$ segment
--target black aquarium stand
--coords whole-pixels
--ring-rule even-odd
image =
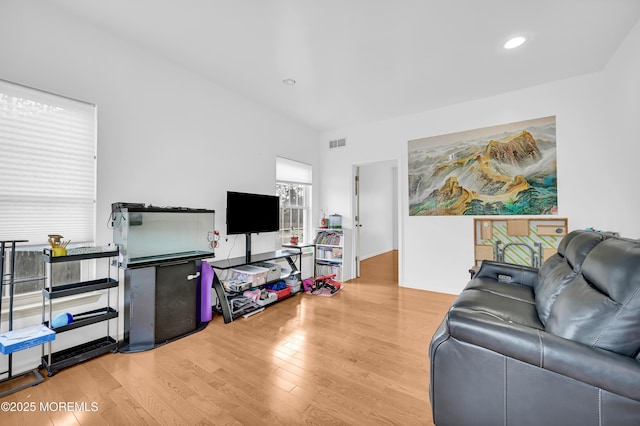
[[[202,259],[211,257],[212,253],[195,252],[178,256],[158,256],[131,264],[124,270],[124,337],[119,352],[128,353],[146,351],[204,329],[209,322],[202,322],[199,307],[201,287],[200,276],[200,267]]]

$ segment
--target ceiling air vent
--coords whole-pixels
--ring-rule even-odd
[[[346,139],[344,138],[340,139],[332,140],[329,142],[329,147],[330,149],[335,148],[342,147],[346,145]]]

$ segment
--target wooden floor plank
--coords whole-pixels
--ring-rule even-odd
[[[55,402],[60,401],[97,402],[97,411],[2,413],[2,424],[89,425],[163,425],[167,424],[264,425],[432,425],[428,391],[429,369],[428,344],[454,296],[398,287],[397,281],[397,252],[391,252],[362,261],[360,278],[345,283],[344,289],[330,298],[301,294],[270,307],[260,314],[225,325],[219,315],[202,331],[146,352],[131,354],[108,354],[61,371],[41,384],[5,397],[3,401]]]

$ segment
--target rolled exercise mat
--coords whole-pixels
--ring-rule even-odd
[[[201,293],[200,302],[201,322],[207,322],[212,320],[212,315],[211,290],[215,272],[209,263],[205,261],[201,261]]]

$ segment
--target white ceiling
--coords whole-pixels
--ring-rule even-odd
[[[53,3],[112,34],[153,52],[216,83],[320,130],[325,130],[419,112],[601,70],[640,17],[640,0],[108,0],[48,0]],[[501,45],[515,34],[525,34],[530,40],[518,50],[506,51]],[[287,87],[281,81],[293,77],[298,83]]]

